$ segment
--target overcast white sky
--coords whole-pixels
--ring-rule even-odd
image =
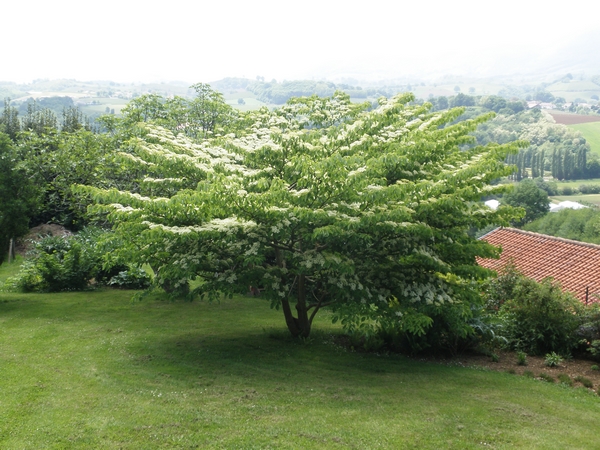
[[[600,3],[596,0],[571,0],[566,3],[532,0],[474,1],[470,0],[370,1],[359,2],[316,0],[289,2],[266,0],[246,1],[232,0],[147,2],[127,0],[101,0],[92,2],[77,0],[29,0],[0,6],[2,36],[0,80],[22,82],[40,78],[74,78],[79,80],[156,81],[209,82],[228,76],[263,77],[269,79],[338,78],[345,75],[360,78],[390,78],[414,75],[442,75],[446,73],[484,75],[508,69],[513,64],[543,59],[589,31],[600,29]],[[590,49],[590,58],[598,59],[600,50]]]

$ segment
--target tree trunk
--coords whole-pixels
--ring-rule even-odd
[[[14,261],[15,257],[15,243],[14,238],[11,238],[9,242],[8,259],[8,263],[12,263]]]
[[[306,301],[305,279],[305,275],[299,275],[298,282],[298,296],[296,305],[297,317],[293,316],[292,310],[288,300],[282,300],[282,307],[287,326],[293,337],[309,337],[311,329],[311,321],[309,317]]]

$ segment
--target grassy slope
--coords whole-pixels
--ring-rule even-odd
[[[588,123],[573,125],[568,126],[574,129],[580,131],[584,137],[590,145],[592,152],[600,155],[600,122],[592,122]]]
[[[172,303],[152,298],[133,304],[127,291],[104,291],[48,295],[0,294],[0,448],[362,448],[498,448],[588,448],[597,442],[597,426],[600,416],[600,398],[584,390],[567,388],[502,373],[429,364],[401,357],[347,352],[333,343],[331,336],[339,331],[322,315],[312,339],[304,343],[288,339],[280,312],[270,310],[263,299],[232,299],[219,304],[193,303]]]

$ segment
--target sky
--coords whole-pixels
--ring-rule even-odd
[[[226,77],[263,77],[267,80],[318,79],[337,80],[347,78],[370,80],[416,77],[436,78],[448,74],[479,77],[521,71],[550,64],[556,55],[569,53],[569,45],[577,45],[583,55],[598,60],[598,47],[591,45],[590,33],[600,36],[600,8],[596,0],[571,0],[567,3],[532,0],[504,0],[500,2],[461,0],[379,1],[357,2],[318,0],[291,2],[264,0],[238,0],[145,2],[134,0],[105,0],[94,2],[67,0],[29,0],[0,6],[3,39],[0,64],[0,80],[23,83],[38,79],[112,80],[118,82],[148,82],[163,81],[210,82]]]

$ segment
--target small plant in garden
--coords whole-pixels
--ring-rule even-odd
[[[530,378],[534,378],[534,373],[531,371],[524,371],[523,376]]]
[[[490,356],[492,362],[497,363],[499,362],[499,357],[496,353],[492,353]]]
[[[596,371],[600,370],[600,367],[597,365],[592,365],[591,368],[591,370],[595,370]]]
[[[509,370],[508,368],[506,372],[510,374],[516,374],[516,371],[514,369],[510,368]]]
[[[527,364],[527,355],[525,352],[521,351],[517,351],[517,355],[516,353],[517,359],[517,365],[522,366],[526,366]]]
[[[555,379],[550,375],[543,372],[538,375],[538,378],[544,381],[554,383],[555,381]]]
[[[574,380],[577,382],[581,383],[584,387],[589,388],[593,388],[593,384],[591,380],[580,375],[577,375]]]
[[[558,375],[558,379],[560,383],[570,386],[573,386],[573,380],[566,374],[562,373]]]
[[[548,367],[556,367],[560,365],[563,361],[563,359],[560,355],[555,352],[552,352],[545,355],[545,365]]]

